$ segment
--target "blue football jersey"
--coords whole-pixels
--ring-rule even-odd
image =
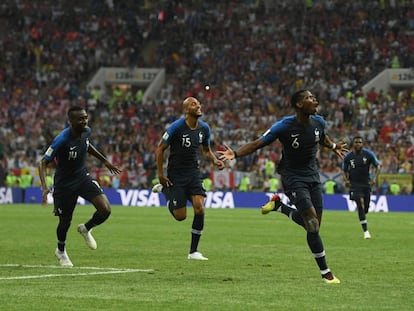
[[[199,154],[201,145],[208,146],[210,145],[210,129],[207,123],[201,120],[198,120],[198,125],[196,129],[190,129],[186,123],[184,117],[173,122],[169,127],[162,137],[162,141],[170,146],[170,154],[168,160],[168,170],[183,169],[197,169],[199,166]]]
[[[356,154],[354,151],[350,151],[344,158],[343,162],[342,167],[344,171],[349,173],[349,178],[352,187],[368,187],[371,179],[370,172],[370,166],[378,167],[379,161],[375,155],[370,149],[362,148],[360,153]]]
[[[288,116],[279,121],[275,122],[261,137],[264,143],[267,145],[273,142],[278,138],[282,145],[282,157],[278,166],[278,172],[281,174],[286,174],[288,173],[306,176],[318,174],[318,166],[317,159],[318,145],[324,141],[326,124],[324,119],[318,115],[310,115],[310,124],[306,126],[300,125],[297,121],[296,116]]]
[[[43,156],[48,162],[55,160],[57,165],[56,168],[54,180],[54,184],[55,188],[68,184],[73,184],[79,181],[83,180],[83,178],[89,174],[86,167],[86,157],[89,144],[89,137],[92,130],[88,127],[86,132],[82,134],[82,138],[78,139],[72,136],[71,133],[70,127],[67,127],[57,135]]]

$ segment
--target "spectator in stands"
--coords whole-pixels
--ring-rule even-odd
[[[329,179],[325,181],[324,186],[324,190],[325,194],[335,194],[335,192],[336,182],[334,181],[335,180]]]
[[[50,189],[54,188],[53,187],[53,177],[48,174],[48,176],[47,174],[45,179],[46,183],[46,186]]]
[[[395,181],[391,181],[393,182],[390,185],[390,194],[394,195],[398,195],[400,194],[401,188],[399,184]]]
[[[403,184],[401,187],[400,195],[410,195],[410,194],[411,190],[410,192],[411,185],[407,184]]]
[[[23,168],[21,171],[21,173],[19,179],[19,185],[22,190],[22,195],[24,199],[25,197],[26,190],[29,186],[30,188],[33,184],[33,177],[30,173],[30,172],[29,168]]]
[[[276,171],[276,166],[274,162],[270,159],[267,159],[265,163],[265,175],[266,177],[270,177],[274,176],[274,175]]]
[[[19,178],[20,182],[20,187],[24,189],[25,189],[32,186],[33,182],[33,177],[30,173],[29,169],[28,168],[24,168],[21,170],[21,174]]]
[[[207,177],[203,179],[203,186],[205,190],[205,191],[209,192],[207,191],[212,191],[213,189],[213,182],[211,178],[209,177]]]
[[[10,170],[7,175],[6,178],[6,186],[12,188],[18,187],[20,186],[20,182],[19,177],[15,174],[14,170]]]
[[[251,183],[250,178],[248,174],[244,174],[241,179],[239,187],[239,191],[246,192],[251,190]]]
[[[278,178],[274,175],[270,177],[267,177],[264,184],[264,191],[269,192],[275,193],[280,191],[279,186],[280,183]]]
[[[380,185],[379,190],[379,194],[384,195],[386,195],[390,193],[390,184],[387,177],[384,177],[384,178],[381,184]]]
[[[99,183],[102,188],[108,188],[112,187],[111,178],[110,176],[106,174],[103,174],[99,176]]]

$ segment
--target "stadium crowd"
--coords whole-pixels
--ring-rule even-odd
[[[286,98],[297,89],[306,88],[318,96],[320,112],[329,122],[329,132],[338,139],[348,140],[358,134],[365,138],[367,148],[374,150],[382,164],[381,173],[413,174],[414,144],[414,88],[384,91],[373,89],[365,94],[361,90],[362,85],[385,68],[406,68],[414,65],[414,6],[411,0],[305,1],[301,0],[279,1],[252,0],[236,1],[191,1],[187,3],[175,1],[80,1],[46,0],[42,1],[6,0],[0,6],[0,153],[3,175],[26,168],[34,175],[38,160],[51,139],[65,126],[67,109],[71,105],[84,105],[89,111],[94,143],[110,157],[112,162],[125,168],[119,180],[106,180],[108,186],[150,188],[155,168],[154,150],[167,125],[181,115],[181,100],[190,95],[197,97],[203,105],[204,119],[212,126],[214,147],[220,149],[224,143],[235,147],[251,140],[277,120],[293,112]],[[157,97],[143,101],[139,93],[106,94],[103,90],[86,88],[86,84],[100,66],[117,67],[165,67],[168,77],[166,85]],[[229,165],[231,170],[257,172],[260,186],[264,184],[266,161],[277,163],[281,152],[279,144]],[[341,164],[333,154],[321,150],[320,164],[322,172],[341,173]],[[200,163],[207,175],[212,168]]]

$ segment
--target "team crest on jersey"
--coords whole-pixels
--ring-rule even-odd
[[[203,133],[201,132],[199,132],[199,143],[201,144],[203,141]]]
[[[318,128],[315,128],[314,135],[315,133],[315,142],[319,142],[320,140],[320,133]]]
[[[368,159],[364,156],[363,159],[363,163],[366,164]]]

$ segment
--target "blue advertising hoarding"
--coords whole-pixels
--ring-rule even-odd
[[[21,203],[23,202],[23,190],[20,188],[14,188],[0,187],[0,204],[4,204]]]
[[[260,207],[269,200],[273,193],[257,192],[245,192],[213,191],[207,193],[205,205],[208,208],[256,208]],[[104,191],[112,205],[133,206],[139,207],[150,206],[166,206],[166,200],[162,194],[154,193],[148,189],[105,189]],[[414,195],[397,196],[371,195],[370,212],[414,212]],[[0,188],[0,203],[41,203],[41,199],[42,193],[40,188],[36,187],[26,188],[23,202],[22,192],[21,189]],[[349,194],[337,194],[333,195],[324,195],[324,206],[326,210],[332,210],[355,211],[356,207],[355,203],[349,199]],[[284,203],[289,203],[288,199],[284,194],[280,194]],[[79,197],[78,204],[89,204]],[[47,202],[52,203],[53,199],[50,194]]]

